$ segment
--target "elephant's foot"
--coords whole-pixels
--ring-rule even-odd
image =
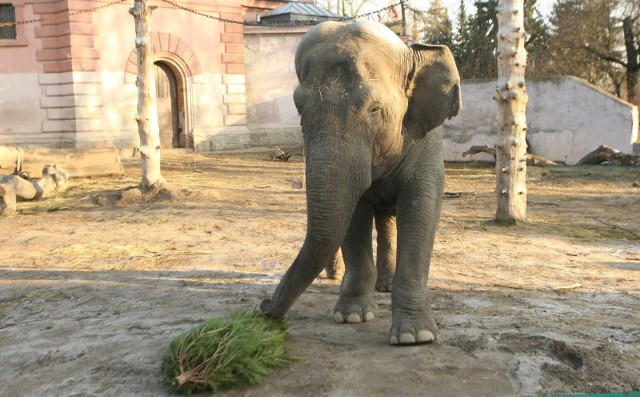
[[[392,324],[390,335],[390,344],[395,345],[411,345],[429,343],[436,340],[438,333],[438,329],[429,311],[429,310],[417,313],[396,313],[394,310]]]
[[[376,291],[381,292],[392,292],[393,273],[390,274],[386,273],[378,272],[378,274],[375,286]]]
[[[334,310],[334,320],[338,323],[357,323],[370,321],[375,318],[374,311],[378,309],[373,297],[354,299],[340,297]]]

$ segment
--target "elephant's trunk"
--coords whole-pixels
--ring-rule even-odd
[[[307,232],[303,246],[293,263],[281,280],[271,300],[265,300],[261,306],[262,311],[272,317],[279,318],[283,317],[296,300],[331,261],[342,243],[358,200],[371,183],[370,159],[347,142],[334,140],[328,144],[324,142],[311,145],[306,142],[307,224]],[[358,154],[362,158],[354,159],[354,154]]]

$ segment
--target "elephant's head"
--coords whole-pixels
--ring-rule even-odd
[[[408,47],[389,29],[378,23],[362,21],[351,23],[328,22],[318,25],[306,34],[297,50],[295,58],[296,72],[300,84],[294,94],[294,101],[302,117],[302,127],[306,144],[318,140],[349,137],[370,154],[366,153],[373,165],[388,164],[401,152],[405,132],[417,144],[427,133],[458,113],[461,104],[460,95],[460,79],[452,56],[448,48],[444,46],[414,44]]]
[[[297,297],[333,257],[342,242],[358,199],[371,185],[373,181],[395,165],[413,145],[418,144],[430,131],[457,114],[461,104],[459,76],[451,53],[446,46],[420,45],[406,46],[396,35],[383,25],[367,21],[353,22],[326,22],[312,28],[303,38],[294,57],[299,86],[294,93],[294,102],[300,114],[306,152],[306,165],[308,216],[307,235],[304,246],[295,262],[304,262],[305,271],[296,276],[298,266],[294,263],[281,285],[298,283],[301,289],[291,287],[286,293],[279,288],[270,307],[262,307],[274,316],[283,315]]]

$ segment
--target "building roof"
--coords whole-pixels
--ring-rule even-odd
[[[304,16],[311,20],[316,18],[329,19],[339,19],[343,17],[328,10],[320,6],[308,3],[303,3],[292,1],[275,9],[261,16],[261,19],[279,19],[288,15],[296,15],[300,17]]]

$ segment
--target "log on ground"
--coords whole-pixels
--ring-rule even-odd
[[[59,187],[65,186],[69,177],[69,173],[61,167],[46,165],[41,172],[42,176],[36,181],[30,181],[17,175],[0,175],[0,216],[5,215],[12,215],[16,213],[17,207],[17,198],[28,200],[39,199],[47,196],[51,192]]]
[[[558,163],[540,156],[535,155],[528,152],[525,156],[527,165],[534,166],[554,166],[558,165]],[[494,156],[495,159],[496,151],[495,146],[484,145],[482,146],[473,146],[462,154],[464,158],[480,153],[486,153]]]
[[[595,150],[591,152],[579,160],[578,164],[584,165],[591,164],[600,164],[607,162],[618,165],[627,166],[640,166],[640,155],[630,154],[624,153],[605,144],[601,145]]]

